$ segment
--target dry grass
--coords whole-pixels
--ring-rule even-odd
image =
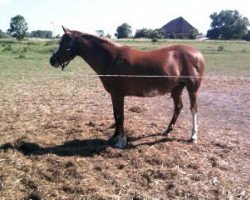
[[[200,104],[199,121],[200,139],[198,144],[192,144],[188,142],[191,130],[191,120],[187,95],[184,95],[185,107],[180,117],[176,128],[169,138],[165,138],[161,133],[171,118],[172,108],[172,100],[167,96],[148,99],[136,98],[127,98],[125,111],[126,115],[126,126],[130,139],[129,146],[124,150],[113,149],[107,141],[114,131],[112,127],[113,121],[110,98],[104,91],[99,82],[92,82],[96,87],[87,87],[87,81],[80,77],[73,77],[66,80],[55,79],[43,84],[31,84],[25,83],[2,87],[0,103],[0,129],[1,133],[0,144],[0,193],[1,199],[164,199],[249,199],[250,172],[249,137],[250,120],[249,113],[250,82],[245,80],[236,80],[225,77],[221,82],[218,76],[211,80],[205,80],[200,93]]]

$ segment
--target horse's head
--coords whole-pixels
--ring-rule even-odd
[[[76,55],[76,46],[74,38],[71,31],[63,27],[62,27],[64,31],[64,35],[63,35],[59,45],[59,48],[55,51],[54,51],[52,56],[50,59],[50,64],[55,67],[59,67],[61,66],[63,70]]]

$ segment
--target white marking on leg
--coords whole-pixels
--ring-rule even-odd
[[[195,110],[192,110],[192,123],[193,127],[192,132],[191,140],[195,142],[196,144],[198,137],[198,129],[197,118],[197,114]]]

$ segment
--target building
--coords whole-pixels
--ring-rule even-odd
[[[182,17],[179,17],[169,22],[161,28],[165,38],[190,38],[188,37],[191,35],[189,34],[198,29],[195,28],[188,22]]]

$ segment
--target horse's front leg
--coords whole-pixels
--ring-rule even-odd
[[[115,120],[115,131],[114,136],[111,137],[110,140],[115,147],[120,148],[124,148],[127,144],[127,137],[125,132],[124,131],[124,96],[112,94],[111,95],[113,107],[114,116]]]

